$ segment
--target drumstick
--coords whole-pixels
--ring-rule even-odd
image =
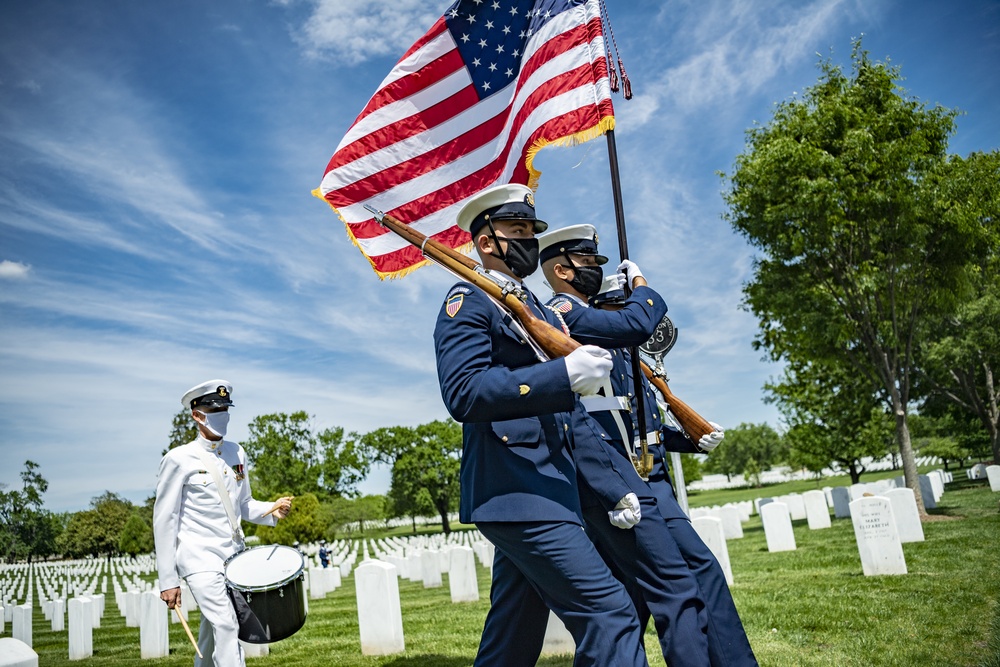
[[[276,511],[281,508],[280,506],[276,506],[266,513],[261,516],[260,518],[264,518],[272,514]],[[288,500],[293,500],[295,496],[291,496]]]
[[[194,639],[191,631],[185,619],[181,613],[179,607],[175,606],[173,608],[187,635],[199,658],[203,660],[203,656],[197,644]]]

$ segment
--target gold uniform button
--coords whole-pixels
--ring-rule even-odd
[[[653,300],[649,299],[646,300],[646,301],[649,306],[653,306],[654,304]]]
[[[505,435],[501,437],[502,441],[506,443],[508,440],[508,436]]]
[[[568,424],[565,424],[564,422],[564,431],[568,431]]]
[[[519,392],[521,396],[523,396],[527,395],[530,391],[530,386],[529,386],[525,384],[521,384],[520,386],[519,384]]]

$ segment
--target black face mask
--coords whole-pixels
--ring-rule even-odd
[[[572,280],[567,281],[571,286],[586,297],[592,297],[597,295],[600,291],[604,276],[602,266],[577,266],[570,264],[574,271],[574,276]]]
[[[492,237],[496,245],[498,252],[493,254],[501,259],[517,278],[522,279],[534,273],[538,269],[539,251],[539,244],[536,238],[523,239],[503,238],[509,243],[506,252],[501,249],[501,245],[492,224],[488,222]]]

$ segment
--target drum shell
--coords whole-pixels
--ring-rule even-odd
[[[241,596],[260,625],[258,626],[252,622],[240,622],[239,638],[247,643],[264,644],[279,641],[292,635],[304,625],[306,618],[304,574],[300,574],[295,578],[275,588],[263,591],[249,591],[227,584],[233,597]]]
[[[238,638],[248,643],[263,644],[279,641],[292,635],[304,625],[308,611],[305,599],[305,587],[304,560],[293,574],[282,579],[261,585],[250,586],[233,583],[228,576],[229,565],[234,559],[252,552],[265,551],[269,547],[257,547],[234,555],[225,562],[226,582],[229,595],[234,605],[239,624]]]

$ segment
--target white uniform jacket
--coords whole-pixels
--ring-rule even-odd
[[[229,441],[210,441],[199,436],[194,442],[169,450],[160,462],[153,515],[155,543],[160,589],[168,590],[179,586],[181,578],[197,572],[223,571],[224,561],[235,553],[237,548],[226,512],[212,475],[205,468],[196,448],[203,448],[216,465],[233,505],[237,521],[245,520],[264,525],[275,525],[275,515],[260,518],[273,507],[273,503],[253,500],[246,470],[246,453],[239,444]]]

